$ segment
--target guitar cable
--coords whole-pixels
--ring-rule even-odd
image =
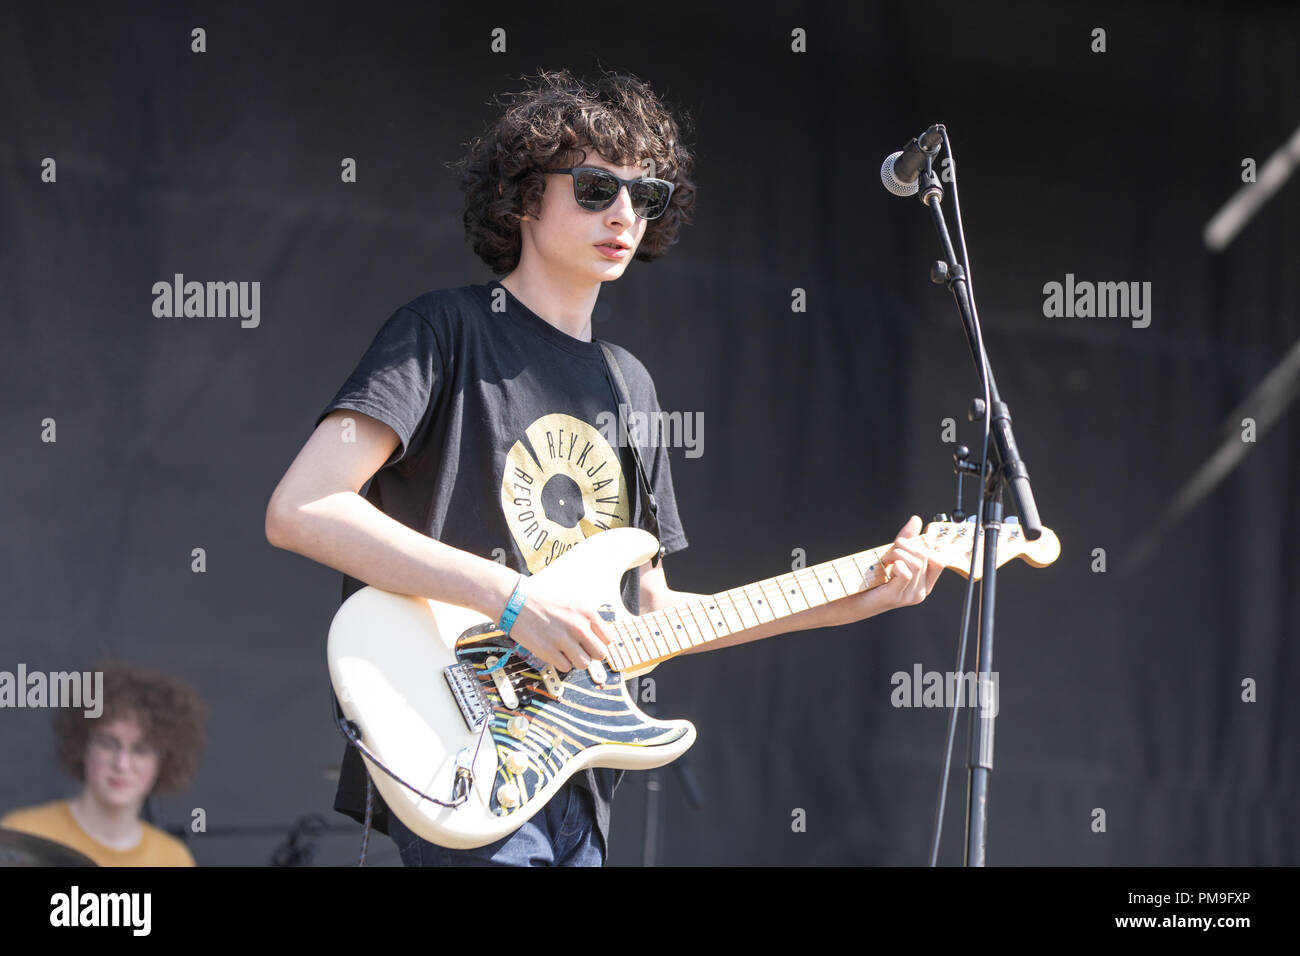
[[[490,726],[491,720],[485,720],[468,767],[457,764],[451,802],[442,801],[427,794],[407,782],[386,766],[361,743],[361,733],[358,725],[344,716],[331,689],[331,708],[336,725],[347,741],[364,757],[394,780],[420,797],[443,807],[454,809],[462,805],[468,800],[473,784],[473,767],[477,761],[483,740]],[[365,770],[367,791],[359,865],[364,867],[373,815],[374,785],[368,766]]]

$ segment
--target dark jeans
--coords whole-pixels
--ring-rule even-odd
[[[605,844],[595,823],[593,798],[586,788],[569,783],[545,807],[536,813],[516,831],[499,841],[481,847],[461,850],[445,848],[426,841],[412,832],[393,814],[389,813],[389,834],[398,848],[404,866],[603,866],[606,855]]]

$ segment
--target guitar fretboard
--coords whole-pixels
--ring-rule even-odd
[[[687,649],[881,585],[887,580],[880,559],[893,545],[886,545],[739,587],[618,621],[613,626],[620,638],[609,648],[609,661],[619,670],[637,668],[673,657]]]

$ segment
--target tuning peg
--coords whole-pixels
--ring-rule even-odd
[[[938,513],[933,516],[932,521],[938,523],[946,523],[951,520],[949,515],[944,513]]]

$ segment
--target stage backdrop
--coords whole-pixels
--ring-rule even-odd
[[[594,332],[628,347],[654,374],[663,408],[702,419],[702,444],[672,450],[673,477],[690,548],[666,561],[672,586],[708,593],[889,541],[909,516],[954,510],[953,447],[979,439],[964,413],[978,386],[950,295],[927,277],[939,248],[924,207],[879,187],[880,160],[936,121],[950,129],[984,333],[1045,520],[1064,545],[1053,567],[1008,566],[999,578],[996,657],[999,715],[988,811],[990,864],[1300,864],[1297,657],[1299,418],[1294,405],[1256,434],[1231,416],[1300,337],[1300,184],[1285,184],[1223,253],[1203,245],[1204,223],[1300,124],[1300,30],[1293,4],[981,4],[979,10],[862,3],[834,12],[656,4],[650,29],[642,11],[319,3],[299,12],[197,4],[29,6],[0,13],[0,286],[3,290],[3,671],[87,669],[106,655],[168,669],[195,682],[210,706],[209,740],[194,787],[156,806],[165,823],[184,827],[202,807],[208,832],[189,837],[200,864],[265,864],[293,825],[317,813],[332,827],[313,842],[317,864],[352,862],[361,830],[329,809],[341,744],[330,718],[324,646],[341,575],[265,542],[266,501],[323,407],[392,310],[424,291],[492,279],[464,242],[453,161],[494,113],[487,100],[540,68],[631,70],[694,118],[699,208],[676,250],[602,290]],[[939,785],[947,711],[917,704],[916,675],[954,670],[963,580],[947,572],[924,604],[839,629],[802,633],[665,664],[652,675],[659,713],[693,719],[700,737],[682,764],[704,802],[690,807],[673,769],[660,772],[659,864],[917,864],[925,862]],[[0,710],[0,809],[72,793],[54,764],[49,710]],[[259,283],[258,321],[155,317],[152,286],[175,278]],[[1239,434],[1249,453],[1134,569],[1124,560],[1224,435]],[[648,775],[629,773],[615,801],[611,863],[641,862]],[[960,724],[941,862],[961,860],[966,740]],[[1081,315],[1084,283],[1132,283],[1123,315]],[[378,838],[371,862],[395,864],[395,848]]]

